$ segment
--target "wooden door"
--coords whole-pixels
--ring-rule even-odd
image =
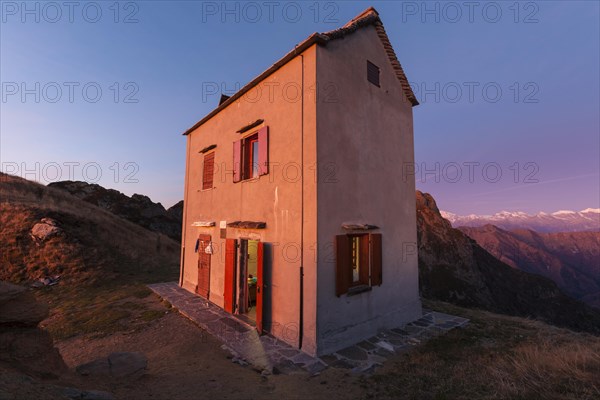
[[[243,314],[248,312],[248,259],[249,255],[248,248],[248,240],[244,239],[240,239],[238,250],[239,252],[237,267],[238,270],[237,275],[237,284],[236,288],[237,292],[237,302],[234,310],[236,314]]]
[[[210,286],[210,276],[211,254],[206,252],[207,247],[211,245],[211,235],[199,235],[198,258],[198,279],[196,293],[209,300]]]
[[[256,327],[259,334],[263,334],[263,320],[264,288],[264,242],[257,242],[257,273],[256,296]]]
[[[236,270],[237,248],[237,239],[226,239],[224,282],[224,310],[230,313],[233,313],[235,301],[235,282]]]

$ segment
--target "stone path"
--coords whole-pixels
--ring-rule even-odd
[[[423,317],[401,328],[382,331],[371,338],[326,356],[314,358],[270,335],[258,335],[256,329],[202,298],[179,287],[176,282],[168,282],[149,285],[150,289],[173,306],[181,313],[210,334],[224,343],[223,347],[232,353],[232,361],[244,365],[249,364],[266,374],[273,373],[289,374],[305,370],[312,374],[316,374],[328,367],[349,369],[357,373],[369,373],[393,355],[403,352],[431,338],[468,323],[467,319],[424,309]]]

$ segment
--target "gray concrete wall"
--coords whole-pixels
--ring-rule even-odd
[[[320,102],[317,110],[318,212],[318,296],[317,300],[318,354],[326,354],[376,334],[378,329],[398,326],[421,316],[421,305],[418,289],[418,263],[416,249],[415,183],[413,175],[402,179],[402,163],[414,163],[412,107],[404,93],[373,26],[371,26],[317,49],[317,83],[321,89],[328,85],[336,94],[327,102]],[[367,223],[379,226],[383,241],[383,284],[359,295],[335,297],[335,255],[333,251],[334,236],[345,233],[340,224],[351,221]],[[366,70],[367,59],[380,67],[381,88],[367,81]]]
[[[298,345],[299,336],[301,243],[316,244],[316,185],[311,168],[316,163],[316,114],[315,109],[316,45],[303,52],[304,60],[298,56],[268,77],[259,85],[192,132],[188,137],[187,175],[185,191],[184,236],[182,255],[183,274],[182,287],[194,292],[197,281],[197,255],[193,249],[199,233],[212,235],[215,251],[211,259],[210,301],[223,307],[225,251],[225,240],[219,237],[219,221],[231,222],[236,220],[265,221],[268,228],[260,230],[227,228],[227,238],[247,238],[256,239],[270,244],[272,283],[265,293],[270,296],[272,325],[269,329],[273,335],[294,346]],[[258,119],[264,119],[264,125],[269,125],[269,158],[271,166],[269,174],[249,181],[233,183],[233,142],[256,130],[240,134],[235,131]],[[312,246],[304,245],[304,289],[305,295],[304,316],[303,350],[311,354],[316,354],[316,263]],[[199,150],[216,143],[214,189],[201,190],[203,157]],[[191,226],[195,221],[215,221],[215,228],[200,228]],[[303,61],[304,65],[304,103],[301,94]],[[306,173],[303,184],[300,173],[303,167]],[[302,128],[304,132],[304,153],[302,157]]]

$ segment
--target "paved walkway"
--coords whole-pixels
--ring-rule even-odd
[[[270,335],[259,335],[254,327],[244,323],[225,311],[202,298],[179,287],[176,282],[168,282],[149,285],[150,289],[167,301],[181,313],[203,329],[224,343],[224,347],[232,353],[234,362],[244,365],[249,364],[265,373],[282,373],[287,374],[305,370],[312,374],[316,374],[328,367],[348,369],[358,373],[369,373],[391,356],[409,349],[431,338],[444,333],[454,328],[466,325],[469,320],[425,309],[423,317],[401,328],[383,331],[371,338],[329,355],[314,358]]]

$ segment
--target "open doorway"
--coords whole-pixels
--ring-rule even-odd
[[[240,242],[239,272],[237,278],[238,295],[236,303],[236,309],[238,314],[244,316],[248,320],[255,324],[256,320],[256,315],[258,272],[258,240],[241,239]]]
[[[265,244],[263,242],[247,239],[226,239],[226,251],[224,281],[224,310],[236,315],[247,323],[254,325],[259,333],[263,333],[264,276]]]

